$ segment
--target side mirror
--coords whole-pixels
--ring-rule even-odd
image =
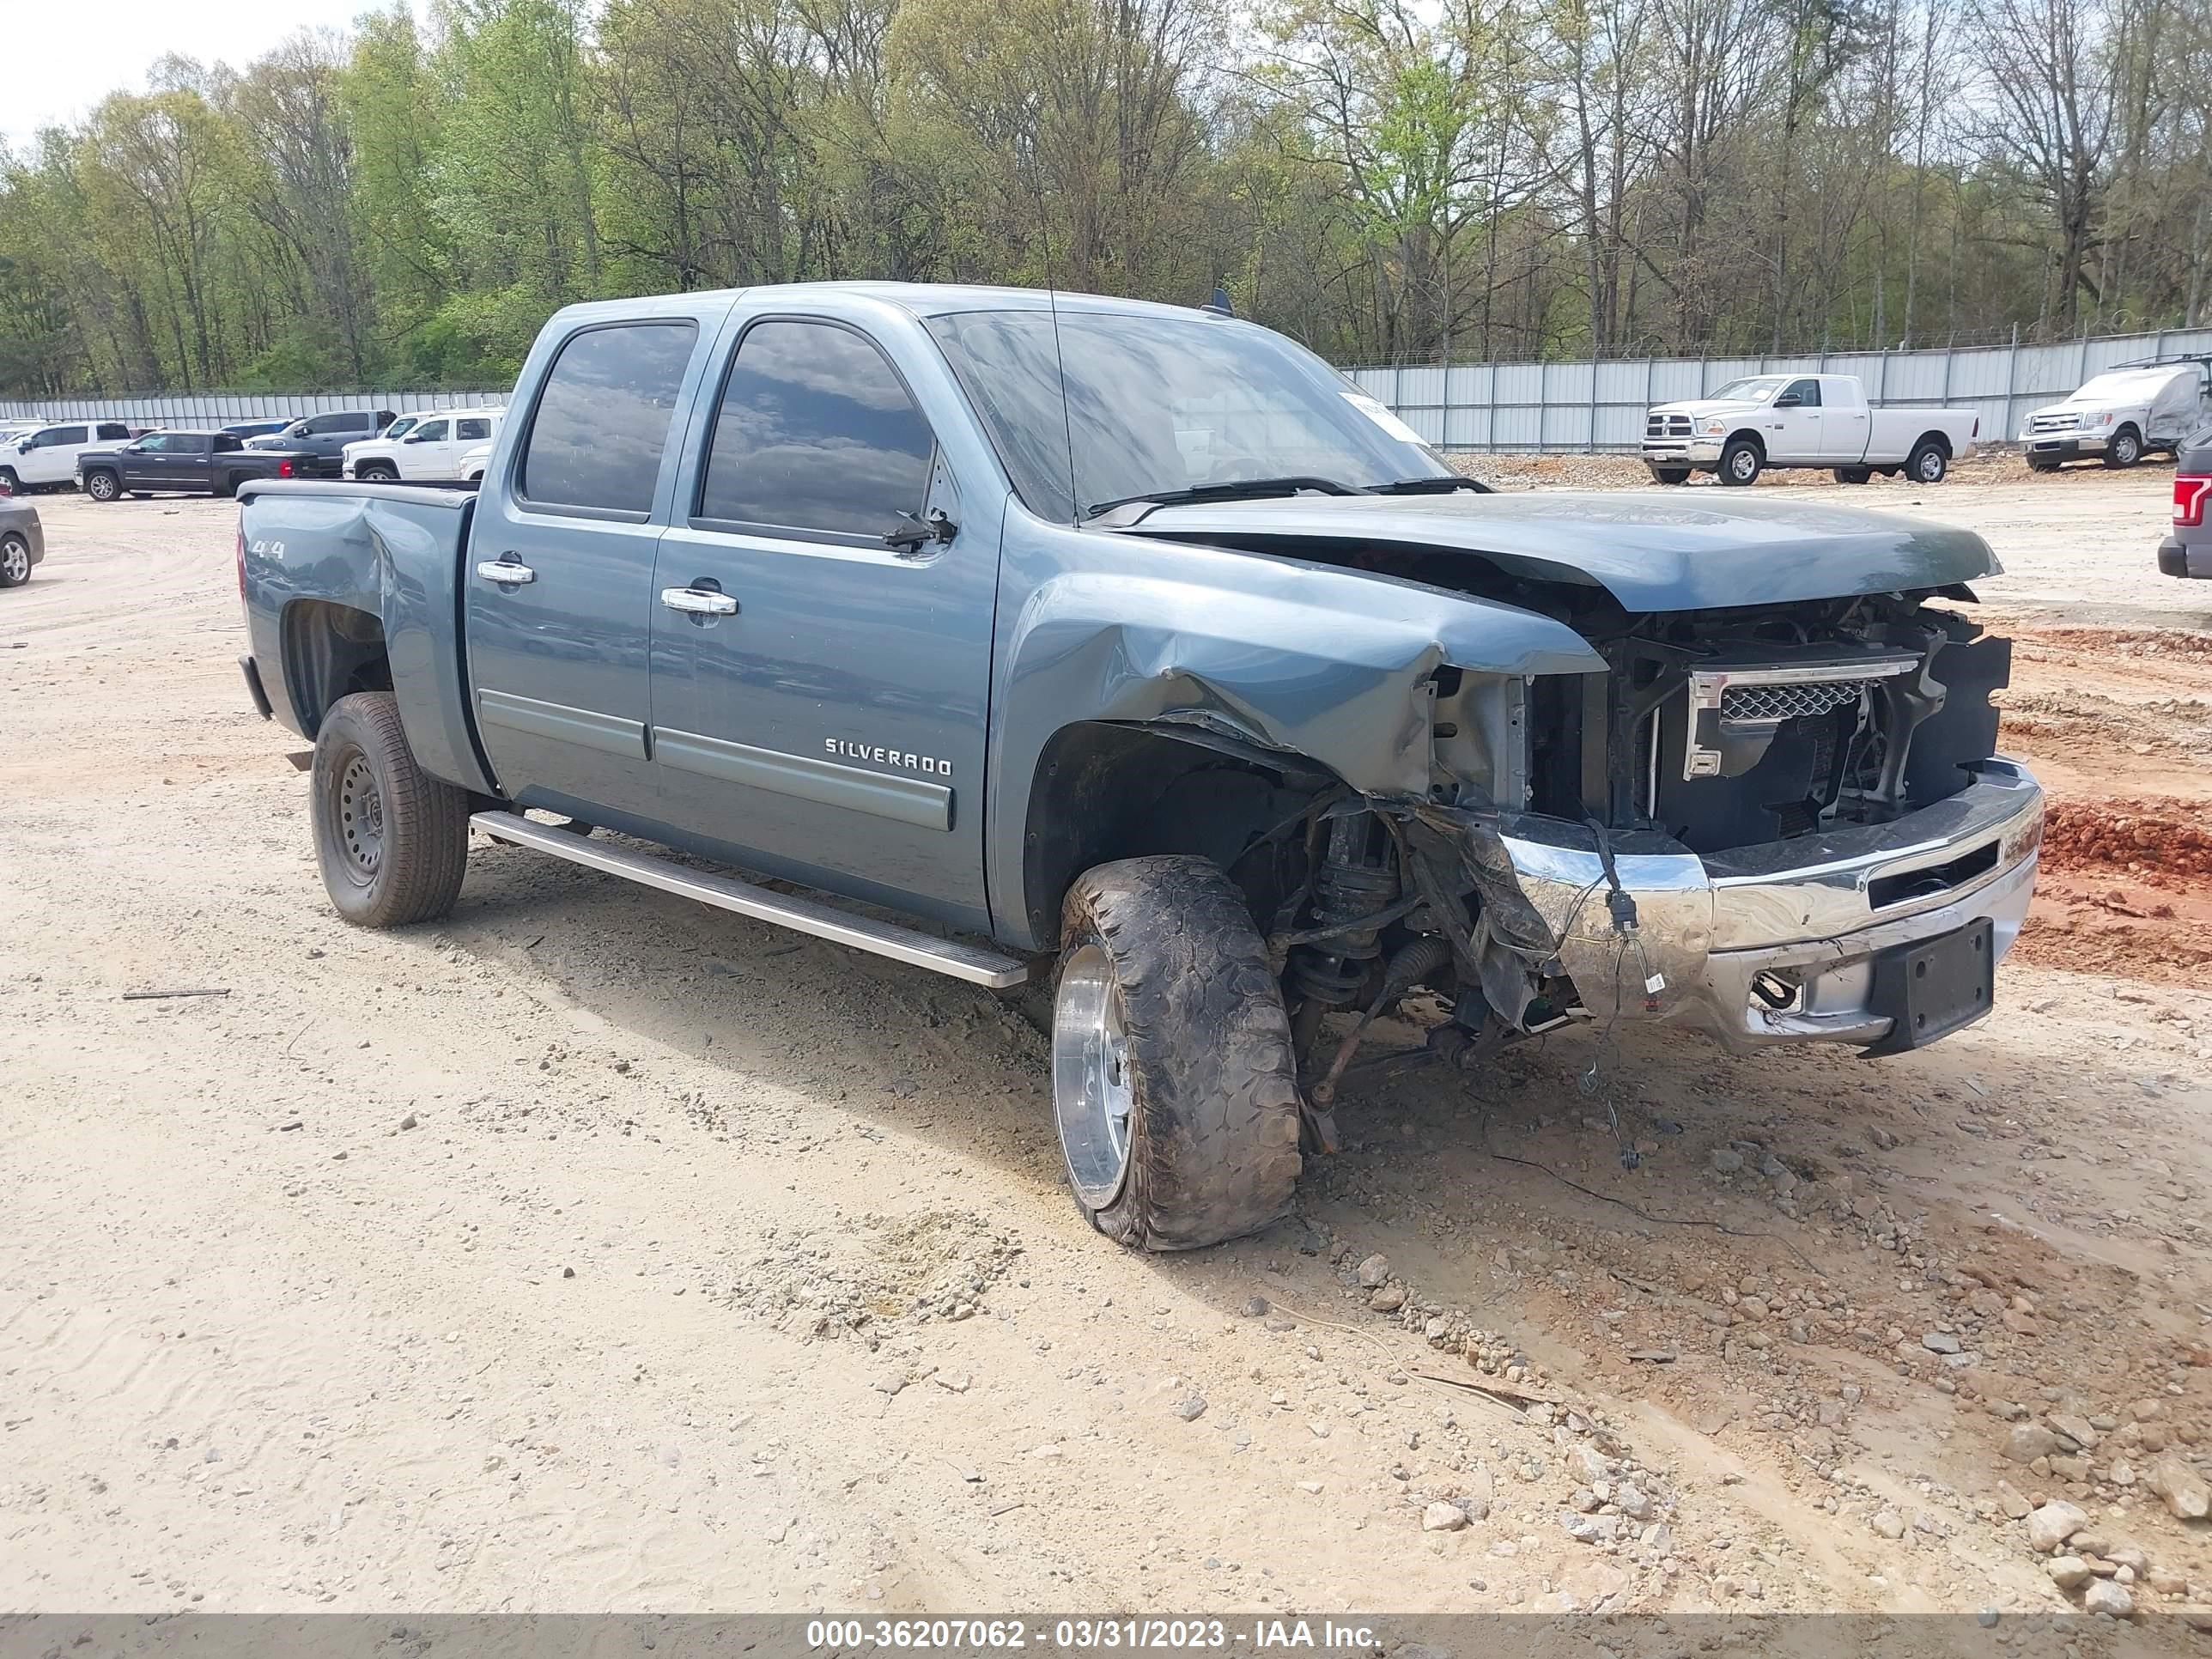
[[[1778,398],[1774,406],[1778,409],[1794,408],[1802,406],[1802,398],[1796,393],[1786,393]]]
[[[913,514],[901,509],[897,517],[902,521],[900,527],[883,536],[884,543],[903,555],[912,555],[929,543],[946,544],[952,540],[958,529],[941,506],[929,508],[926,519],[917,519]]]

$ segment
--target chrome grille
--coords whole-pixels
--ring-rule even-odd
[[[1817,716],[1857,702],[1871,682],[1864,678],[1799,683],[1734,684],[1723,689],[1719,710],[1724,722],[1771,723],[1793,718]]]
[[[2077,414],[2067,413],[2063,414],[2044,414],[2033,416],[2030,422],[2030,431],[2037,433],[2051,433],[2071,430],[2078,428],[2080,417]]]
[[[1662,416],[1654,414],[1647,416],[1646,435],[1652,438],[1667,437],[1688,437],[1692,428],[1691,418],[1683,415]]]

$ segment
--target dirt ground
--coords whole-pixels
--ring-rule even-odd
[[[1876,1063],[1810,1049],[1739,1061],[1693,1041],[1549,1039],[1470,1085],[1426,1071],[1367,1073],[1339,1103],[1348,1148],[1304,1179],[1297,1216],[1263,1237],[1185,1260],[1127,1255],[1087,1231],[1060,1188],[1040,1037],[994,996],[481,841],[451,921],[395,935],[343,927],[320,894],[290,734],[254,718],[238,678],[232,510],[215,503],[42,499],[51,556],[0,619],[0,1610],[2057,1610],[2070,1605],[2020,1518],[2047,1500],[2080,1506],[2071,1552],[2144,1613],[2212,1606],[2212,1537],[2177,1518],[2212,1450],[2212,596],[2154,574],[2166,470],[2031,478],[2000,458],[1932,490],[1877,483],[1850,501],[1979,528],[2007,562],[1983,607],[2019,638],[2005,731],[2056,798],[2043,895],[1989,1019],[1929,1051]],[[1611,483],[1617,462],[1474,463],[1510,483]]]

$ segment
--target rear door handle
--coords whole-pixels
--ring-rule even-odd
[[[735,597],[725,593],[691,587],[672,587],[662,590],[659,601],[665,608],[690,614],[714,616],[736,614],[740,608]]]
[[[476,568],[479,577],[503,586],[520,586],[534,582],[536,575],[535,570],[511,556],[501,560],[481,562]]]

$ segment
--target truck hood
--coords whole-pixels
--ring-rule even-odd
[[[1733,418],[1755,415],[1765,411],[1770,404],[1748,400],[1710,398],[1683,400],[1653,405],[1649,413],[1661,415],[1687,415],[1695,417],[1721,416]]]
[[[1971,532],[1906,518],[1794,501],[1729,501],[1709,506],[1646,494],[1532,493],[1402,497],[1319,495],[1162,507],[1118,533],[1197,541],[1297,558],[1304,548],[1362,544],[1462,553],[1523,579],[1602,588],[1631,611],[1710,610],[1908,590],[1935,590],[2002,571],[1989,544]]]

